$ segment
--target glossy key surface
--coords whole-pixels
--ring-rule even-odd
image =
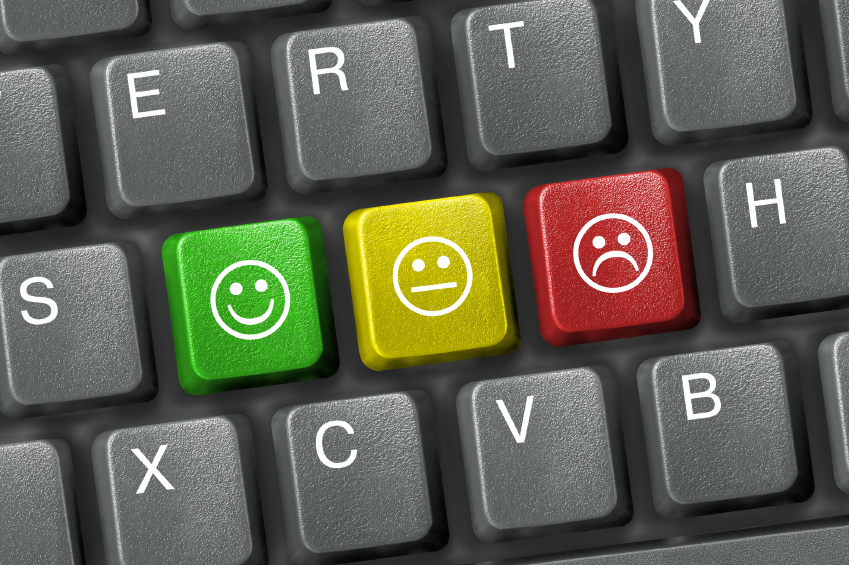
[[[474,382],[462,388],[457,398],[457,409],[475,533],[483,540],[492,542],[621,525],[630,519],[631,509],[624,452],[618,414],[618,398],[614,374],[608,367],[599,366],[571,370]]]
[[[447,542],[447,528],[435,440],[433,414],[430,398],[420,390],[283,408],[275,415],[272,424],[290,557],[297,565],[338,563],[439,550]]]
[[[507,353],[519,347],[519,332],[515,310],[503,207],[499,196],[486,193],[358,210],[347,217],[343,227],[360,354],[365,365],[378,370]]]
[[[836,483],[843,491],[849,493],[849,332],[830,335],[821,343],[818,353],[830,444],[833,470]]]
[[[232,415],[124,429],[106,432],[97,437],[92,448],[92,455],[107,563],[114,565],[258,565],[266,562],[264,537],[254,474],[253,447],[250,424],[243,415]]]
[[[543,337],[550,343],[559,346],[693,328],[698,323],[700,316],[683,183],[677,170],[660,170],[538,186],[525,197],[525,215],[540,325]]]
[[[655,507],[667,519],[806,500],[813,488],[796,353],[786,341],[727,349],[678,355],[647,360],[640,367],[637,375]]]
[[[4,561],[18,565],[83,565],[74,493],[74,484],[70,448],[66,442],[59,440],[41,440],[0,446],[0,555]]]
[[[827,148],[753,157],[715,163],[709,167],[704,177],[722,313],[736,322],[813,312],[849,306],[849,228],[845,220],[849,212],[849,160],[842,148]]]
[[[719,0],[636,0],[637,16],[653,131],[658,140],[669,145],[804,127],[810,121],[811,111],[800,33],[794,12],[796,2],[792,0],[763,0],[743,2],[731,2]]]
[[[85,212],[76,136],[68,75],[64,68],[54,65],[0,73],[0,233],[5,233],[74,224],[81,220]]]
[[[170,0],[172,16],[177,23],[183,28],[190,29],[243,22],[257,21],[265,18],[297,15],[323,11],[330,5],[331,0]]]
[[[452,33],[465,125],[467,147],[470,160],[478,168],[489,169],[614,152],[622,149],[627,141],[609,3],[605,0],[536,0],[460,11],[452,21]]]
[[[193,209],[239,201],[253,200],[261,196],[265,188],[264,174],[261,167],[248,55],[244,45],[236,43],[218,43],[112,57],[99,61],[92,70],[91,79],[108,205],[114,214],[124,218],[158,212]]]
[[[339,363],[321,227],[312,217],[177,234],[168,239],[162,247],[180,381],[184,389],[193,394],[204,394],[218,391],[327,377],[336,372]]]
[[[6,257],[0,260],[0,321],[4,359],[0,380],[0,410],[9,417],[17,418],[145,401],[153,397],[157,389],[143,285],[139,252],[134,245],[126,243],[105,244]]]
[[[445,153],[440,112],[434,76],[430,29],[424,18],[414,17],[291,33],[281,36],[272,46],[272,60],[283,139],[287,174],[291,187],[303,194],[438,176],[445,170]]]

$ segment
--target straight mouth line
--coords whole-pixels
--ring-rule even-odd
[[[436,290],[452,288],[457,288],[457,282],[451,282],[449,283],[445,283],[413,287],[411,288],[411,292],[415,293]]]

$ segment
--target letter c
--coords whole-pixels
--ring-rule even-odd
[[[323,446],[323,438],[326,431],[332,427],[341,427],[351,436],[354,432],[353,428],[347,422],[341,421],[332,421],[324,424],[320,427],[316,436],[316,452],[321,462],[329,468],[338,469],[350,466],[354,461],[357,455],[357,449],[351,450],[350,454],[347,460],[337,463],[330,460],[325,454]]]
[[[22,310],[21,313],[25,321],[33,325],[43,325],[51,322],[58,316],[58,307],[55,301],[49,298],[33,296],[28,293],[29,286],[36,283],[42,283],[49,289],[53,289],[54,285],[50,280],[44,277],[33,277],[24,281],[20,287],[20,294],[23,299],[29,302],[44,304],[50,308],[50,312],[48,316],[40,319],[31,317],[27,310]]]

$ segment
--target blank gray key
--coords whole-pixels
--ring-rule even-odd
[[[0,262],[0,324],[2,328],[3,368],[0,374],[0,411],[15,418],[144,401],[152,398],[157,390],[141,276],[141,260],[137,249],[129,243],[115,243],[5,257]]]
[[[722,310],[729,319],[737,322],[845,307],[849,304],[849,227],[845,220],[849,213],[849,162],[845,153],[836,147],[717,162],[710,166],[704,176],[709,216]]]
[[[147,0],[40,0],[0,0],[0,50],[5,53],[83,43],[142,34],[148,29],[150,22]]]
[[[323,11],[329,7],[331,0],[171,0],[171,9],[174,20],[181,26],[188,29],[250,21],[257,21],[265,18],[281,16],[290,16]]]
[[[784,342],[763,344],[651,359],[640,365],[637,377],[645,431],[654,502],[659,513],[669,519],[806,500],[810,495],[813,487],[796,357],[792,347]]]
[[[467,149],[471,161],[478,168],[489,169],[620,151],[627,141],[609,3],[605,0],[537,0],[461,11],[453,18],[452,32],[466,132]]]
[[[462,388],[456,401],[475,532],[483,540],[492,542],[625,524],[630,518],[631,511],[624,451],[617,412],[618,406],[615,378],[610,368],[601,366],[471,383]]]
[[[107,561],[108,565],[258,565],[267,561],[254,469],[253,445],[249,421],[241,414],[123,429],[102,433],[94,442],[92,453]]]
[[[829,336],[819,346],[819,361],[831,449],[833,470],[837,485],[845,492],[849,493],[849,425],[849,355],[849,333],[842,333]]]
[[[420,391],[399,393],[283,408],[274,416],[272,427],[285,515],[286,534],[291,558],[297,565],[339,563],[440,549],[447,541],[446,520],[433,429],[433,415],[429,397]]]
[[[81,545],[78,528],[70,450],[67,444],[60,440],[44,440],[0,446],[0,562],[18,565],[82,565]]]
[[[804,127],[810,120],[811,111],[800,32],[793,10],[794,0],[752,0],[731,2],[720,0],[637,0],[637,13],[653,132],[659,141],[669,145]]]
[[[302,194],[437,176],[445,170],[445,154],[440,112],[434,76],[429,25],[419,17],[401,19],[291,33],[277,39],[272,48],[272,59],[283,138],[287,175],[292,187]]]
[[[6,233],[73,224],[81,220],[85,212],[82,191],[82,182],[67,72],[61,66],[51,66],[0,73],[0,233]]]
[[[837,114],[843,119],[849,121],[849,42],[847,36],[849,32],[849,0],[820,0],[820,7],[830,80],[833,106]]]
[[[259,198],[266,188],[261,167],[248,55],[244,46],[238,43],[218,43],[206,45],[119,56],[101,60],[92,69],[91,78],[108,204],[113,213],[124,218],[150,213],[191,209]]]

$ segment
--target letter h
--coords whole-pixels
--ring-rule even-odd
[[[759,200],[754,200],[753,183],[746,183],[747,198],[748,202],[751,227],[758,228],[757,211],[757,206],[773,205],[777,205],[780,224],[785,224],[786,220],[781,181],[780,179],[774,179],[775,191],[775,198]]]

